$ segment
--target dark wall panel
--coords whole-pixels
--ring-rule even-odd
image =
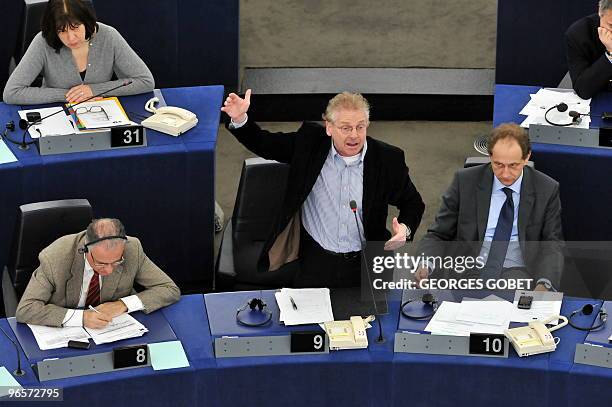
[[[239,0],[93,0],[99,21],[114,26],[143,59],[152,71],[155,78],[157,87],[170,87],[221,84],[231,90],[237,87],[238,71]],[[0,39],[0,89],[3,89],[8,75],[8,65],[16,43],[24,0],[0,0],[0,16],[4,16]]]
[[[591,14],[597,11],[598,0],[539,0],[535,1],[517,0],[498,0],[496,67],[496,83],[505,84],[556,86],[563,77],[567,71],[567,67],[564,34],[568,27],[575,21],[586,15]]]

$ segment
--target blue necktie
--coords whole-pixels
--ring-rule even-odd
[[[512,195],[512,189],[505,187],[501,190],[506,194],[506,200],[500,211],[487,261],[482,276],[483,279],[496,279],[500,277],[507,252],[511,236],[514,218],[514,205]]]

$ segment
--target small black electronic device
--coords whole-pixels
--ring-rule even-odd
[[[36,123],[40,121],[41,121],[41,114],[38,112],[29,112],[27,113],[26,114],[26,118],[28,123]]]
[[[69,348],[78,349],[89,349],[90,347],[90,341],[84,342],[72,340],[71,340],[68,342],[68,346]]]
[[[517,307],[520,309],[530,309],[532,304],[533,298],[532,296],[524,295],[522,295],[519,299]]]

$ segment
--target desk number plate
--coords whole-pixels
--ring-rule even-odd
[[[142,126],[123,126],[121,127],[115,127],[111,128],[111,148],[126,147],[135,146],[139,146],[143,145],[144,139],[144,130]]]
[[[482,355],[503,356],[505,352],[505,345],[506,343],[504,335],[496,334],[471,333],[469,340],[469,354],[476,355]]]
[[[113,348],[113,365],[114,369],[126,368],[131,367],[144,366],[148,364],[148,348],[146,344],[140,345],[122,347]]]
[[[325,352],[325,333],[320,331],[297,331],[295,332],[291,332],[291,340],[290,349],[291,353],[310,353]]]

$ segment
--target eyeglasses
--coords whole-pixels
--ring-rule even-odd
[[[367,126],[366,124],[359,124],[354,127],[349,125],[337,126],[334,123],[334,126],[338,128],[341,132],[343,135],[348,136],[352,134],[354,129],[358,135],[362,135],[366,132]]]
[[[103,113],[105,116],[107,121],[108,119],[109,121],[109,117],[103,107],[99,106],[93,106],[89,107],[78,107],[75,111],[76,115],[83,114],[91,113],[94,114],[99,113]]]
[[[93,253],[90,252],[93,262],[92,267],[97,268],[102,268],[110,266],[110,267],[115,268],[123,264],[125,260],[123,256],[122,255],[121,259],[114,262],[108,263],[99,262],[94,258]]]

